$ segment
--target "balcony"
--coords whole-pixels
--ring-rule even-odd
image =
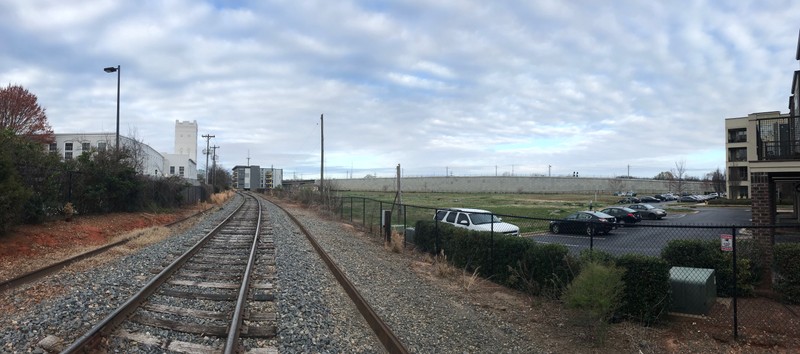
[[[788,117],[761,119],[757,121],[757,153],[759,161],[800,160],[800,118],[796,116]]]

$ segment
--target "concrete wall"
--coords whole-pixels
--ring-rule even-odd
[[[582,193],[591,194],[598,193],[611,194],[618,191],[636,191],[639,195],[656,194],[670,192],[669,182],[662,180],[570,177],[520,177],[498,176],[476,177],[413,177],[400,179],[403,192],[441,192],[464,193]],[[333,188],[337,190],[366,191],[396,191],[396,178],[363,178],[361,179],[332,179]],[[708,191],[712,191],[710,184],[705,182],[692,182],[684,181],[684,191],[695,194],[703,194]]]

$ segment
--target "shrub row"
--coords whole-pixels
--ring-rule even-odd
[[[470,271],[477,271],[480,275],[497,283],[537,295],[559,297],[579,272],[582,264],[587,264],[570,255],[566,246],[558,244],[538,244],[524,238],[472,231],[433,221],[425,220],[416,222],[414,243],[420,250],[431,253],[443,252],[454,266]],[[669,264],[662,259],[635,255],[626,255],[618,258],[601,252],[590,253],[593,260],[617,266],[626,270],[623,277],[624,287],[621,305],[616,315],[648,324],[656,323],[670,306]]]
[[[775,289],[782,295],[785,301],[794,304],[800,304],[800,244],[792,243],[790,244],[781,244],[775,245],[774,251],[775,263],[777,278],[775,285]]]
[[[752,295],[755,285],[759,280],[760,268],[757,262],[755,243],[751,240],[743,240],[737,241],[737,275],[734,279],[732,263],[732,252],[721,251],[719,240],[673,240],[662,250],[661,257],[673,266],[714,269],[718,296],[733,297],[734,283],[736,283],[737,295],[742,296]]]
[[[576,268],[575,260],[569,256],[566,246],[555,244],[537,244],[523,238],[468,230],[443,223],[427,220],[417,221],[415,231],[414,242],[420,250],[431,253],[442,251],[453,265],[471,272],[476,271],[482,276],[503,285],[535,294],[560,294],[563,287],[571,281],[573,273],[571,269]]]

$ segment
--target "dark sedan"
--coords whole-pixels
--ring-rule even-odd
[[[632,224],[641,221],[641,215],[635,210],[625,207],[609,207],[601,210],[601,212],[615,217],[615,222],[619,223]]]
[[[643,203],[660,203],[661,201],[661,200],[655,197],[648,196],[644,196],[639,198],[640,201],[638,202]]]
[[[607,234],[615,227],[615,217],[602,212],[592,211],[579,211],[571,214],[560,220],[554,220],[550,222],[550,231],[553,233],[582,233],[590,236],[598,234]]]
[[[637,203],[641,202],[640,201],[639,198],[633,197],[627,197],[625,198],[621,199],[616,203],[620,204]]]
[[[642,218],[653,219],[653,220],[657,219],[661,219],[667,215],[666,211],[662,209],[653,207],[652,205],[646,204],[634,204],[627,207],[637,211],[641,216]]]

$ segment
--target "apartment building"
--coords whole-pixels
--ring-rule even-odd
[[[283,177],[283,173],[282,169],[268,168],[262,168],[256,165],[247,166],[237,165],[232,170],[232,184],[234,189],[249,190],[270,190],[282,186]]]

